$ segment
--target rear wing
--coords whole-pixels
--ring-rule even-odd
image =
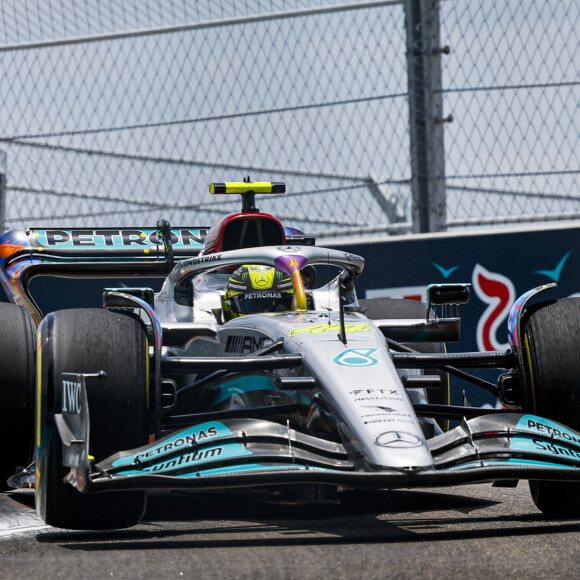
[[[198,256],[209,228],[171,227],[162,219],[156,228],[32,228],[7,232],[0,237],[0,281],[10,301],[21,305],[29,311],[38,322],[41,315],[28,290],[31,278],[41,275],[76,278],[141,276],[146,277],[164,277],[172,270],[175,258],[184,259]]]

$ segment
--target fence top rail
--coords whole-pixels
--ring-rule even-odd
[[[369,9],[403,4],[403,0],[372,0],[364,2],[355,1],[332,5],[332,4],[315,7],[250,15],[182,24],[142,29],[57,39],[8,45],[0,45],[0,53],[47,48],[80,44],[84,44],[159,35],[179,33],[206,29],[249,24],[253,23],[296,18],[356,10]]]

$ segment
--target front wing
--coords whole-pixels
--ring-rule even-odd
[[[176,489],[185,488],[201,490],[296,483],[319,483],[353,487],[398,488],[444,486],[486,481],[526,479],[541,480],[580,481],[580,434],[558,423],[529,414],[499,413],[462,421],[459,426],[427,441],[434,465],[428,469],[415,470],[412,465],[399,471],[366,464],[363,457],[351,456],[344,445],[307,435],[281,424],[257,419],[230,419],[209,421],[182,429],[138,449],[123,450],[97,463],[90,457],[88,407],[82,374],[78,376],[81,387],[80,403],[74,411],[56,415],[55,419],[63,444],[63,463],[71,468],[66,480],[81,492],[158,488]],[[382,440],[383,444],[400,446],[412,443],[394,433]]]

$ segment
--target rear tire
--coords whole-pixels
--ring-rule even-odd
[[[525,314],[523,345],[528,385],[524,410],[558,422],[580,432],[580,298],[570,298],[534,305]],[[535,505],[547,516],[553,518],[580,518],[580,483],[544,481],[530,481],[530,488]]]
[[[14,474],[17,466],[28,466],[32,460],[34,449],[34,407],[36,330],[31,315],[19,305],[4,303],[0,303],[0,476],[0,489],[5,489],[6,479]]]
[[[70,468],[62,466],[62,443],[54,421],[54,415],[61,412],[62,400],[61,373],[95,373],[102,370],[106,372],[106,379],[87,378],[86,383],[90,420],[89,452],[97,463],[119,450],[137,448],[147,443],[147,362],[148,352],[145,332],[138,321],[125,315],[105,310],[80,309],[60,311],[49,315],[40,326],[41,342],[38,355],[38,366],[42,369],[39,399],[41,405],[38,424],[37,512],[48,525],[71,529],[109,529],[130,527],[137,523],[144,510],[145,492],[108,492],[96,494],[82,494],[63,481]]]

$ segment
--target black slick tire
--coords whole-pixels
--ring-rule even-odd
[[[31,315],[18,305],[5,303],[0,303],[0,467],[0,489],[5,489],[6,479],[14,474],[17,465],[25,467],[32,461],[34,448],[35,366],[36,331]]]
[[[527,379],[527,389],[524,410],[544,418],[556,421],[579,432],[580,429],[580,298],[569,298],[546,303],[541,303],[528,309],[524,323],[523,345]],[[545,481],[530,481],[530,490],[535,504],[548,518],[580,518],[580,483]]]
[[[63,480],[70,469],[62,465],[62,444],[53,415],[62,411],[62,390],[61,373],[95,373],[102,370],[106,372],[106,379],[86,378],[86,384],[90,421],[89,453],[97,463],[117,451],[140,447],[147,442],[147,428],[148,354],[146,334],[138,321],[121,313],[94,309],[61,310],[46,317],[39,329],[41,339],[39,344],[38,365],[41,372],[38,395],[40,406],[37,430],[37,476],[36,495],[37,511],[45,523],[57,527],[72,529],[112,529],[129,527],[136,524],[145,507],[145,493],[140,491],[82,494]]]

